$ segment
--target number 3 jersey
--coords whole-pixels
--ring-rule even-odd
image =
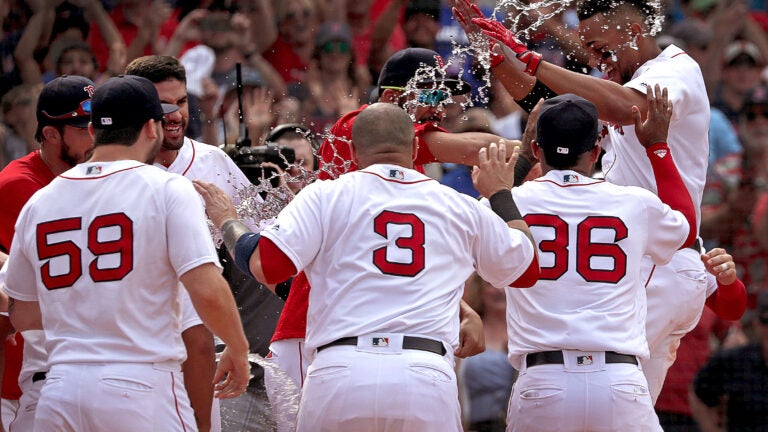
[[[298,270],[304,269],[310,284],[306,345],[309,352],[339,338],[363,335],[375,332],[403,333],[434,338],[457,348],[459,331],[458,309],[465,281],[475,269],[482,277],[498,286],[504,286],[516,280],[528,267],[535,255],[532,245],[521,231],[509,228],[498,216],[475,200],[446,187],[418,172],[393,165],[373,165],[365,169],[345,174],[335,180],[315,182],[307,187],[278,215],[276,224],[264,230],[262,236],[269,238],[291,259]]]
[[[179,276],[203,263],[218,263],[199,196],[187,179],[135,161],[81,164],[57,177],[51,184],[34,194],[22,210],[17,222],[5,285],[9,296],[24,301],[39,301],[50,364],[68,363],[137,362],[147,363],[182,360],[187,356],[180,335]]]
[[[519,369],[526,353],[567,349],[590,351],[612,351],[644,357],[649,355],[645,334],[646,305],[644,283],[640,273],[642,257],[647,254],[656,264],[665,264],[683,244],[688,234],[688,224],[682,214],[673,210],[652,193],[639,187],[619,186],[569,171],[554,170],[541,177],[513,189],[513,196],[532,233],[538,249],[541,274],[538,282],[532,288],[520,290],[507,289],[507,321],[509,337],[509,357],[513,366]]]

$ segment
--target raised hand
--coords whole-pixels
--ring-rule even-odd
[[[220,230],[225,221],[238,219],[237,213],[229,197],[219,188],[215,184],[206,182],[199,180],[193,180],[193,184],[197,192],[204,198],[206,213],[213,224]]]
[[[482,12],[476,4],[472,3],[468,0],[455,0],[452,9],[453,14],[466,33],[468,35],[481,33],[481,29],[476,25],[471,21],[476,18],[485,18]]]
[[[652,89],[649,85],[646,90],[648,110],[646,120],[642,121],[639,108],[635,106],[632,107],[632,114],[635,126],[635,132],[640,143],[646,148],[654,144],[667,141],[668,132],[673,110],[673,105],[668,99],[668,91],[666,87],[661,89],[658,83]]]
[[[510,49],[514,52],[517,60],[525,67],[521,68],[529,75],[534,76],[542,59],[542,55],[527,48],[526,44],[519,40],[512,31],[508,30],[499,22],[491,19],[483,18],[473,18],[472,22],[479,27],[484,35]],[[504,56],[503,52],[500,47],[492,46],[492,56]]]
[[[478,166],[473,167],[472,178],[473,184],[481,195],[488,198],[495,193],[501,190],[513,188],[514,182],[514,168],[518,158],[520,150],[519,144],[514,147],[511,157],[507,161],[507,150],[505,140],[501,140],[500,144],[492,143],[486,148],[481,148],[478,155],[479,161]]]

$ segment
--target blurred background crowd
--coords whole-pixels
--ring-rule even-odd
[[[60,75],[83,75],[98,83],[122,72],[129,61],[147,54],[177,56],[186,68],[190,110],[188,136],[210,144],[236,143],[246,132],[256,146],[278,125],[299,124],[311,131],[314,149],[339,117],[376,98],[374,87],[381,67],[392,53],[407,47],[425,47],[439,52],[448,62],[448,71],[473,84],[472,94],[453,98],[457,103],[445,107],[443,126],[451,132],[484,131],[519,140],[525,127],[526,114],[471,54],[466,37],[454,19],[445,0],[0,0],[0,19],[3,35],[0,44],[0,103],[2,107],[0,167],[37,148],[35,110],[37,96],[43,84]],[[725,247],[733,256],[750,296],[750,310],[756,307],[757,293],[768,290],[768,68],[768,13],[765,0],[664,0],[665,22],[657,35],[660,45],[678,44],[701,65],[711,102],[709,173],[705,192],[701,234],[707,248]],[[504,409],[514,371],[505,369],[504,294],[487,288],[480,280],[468,283],[467,297],[486,319],[487,359],[475,365],[466,360],[467,421],[477,430],[503,430]],[[532,9],[513,1],[477,0],[486,16],[494,12],[548,60],[580,72],[600,74],[588,67],[588,57],[578,42],[574,5]],[[749,315],[740,323],[719,321],[706,309],[698,329],[685,337],[656,408],[668,430],[674,430],[672,422],[691,417],[687,390],[697,371],[718,347],[742,344],[751,339]],[[468,167],[446,164],[433,166],[427,173],[465,194],[478,195],[471,185]],[[234,65],[243,64],[242,125],[238,116]],[[475,393],[486,399],[472,401]]]

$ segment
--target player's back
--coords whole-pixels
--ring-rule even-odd
[[[206,262],[218,262],[204,220],[201,204],[190,182],[180,177],[134,161],[82,164],[64,173],[32,198],[19,219],[26,231],[21,237],[36,279],[51,363],[74,362],[158,362],[184,359],[185,353],[180,337],[179,307],[177,297],[178,275]]]
[[[568,349],[614,351],[647,357],[648,352],[644,330],[645,312],[643,282],[640,276],[642,256],[647,255],[659,264],[668,262],[684,241],[688,233],[687,224],[681,214],[673,211],[650,192],[636,187],[624,187],[583,176],[573,171],[551,171],[544,176],[512,190],[513,194],[538,246],[541,275],[536,285],[528,290],[507,290],[510,339],[510,357],[515,365],[520,366],[521,355],[526,352]]]
[[[698,221],[700,221],[700,204],[702,199],[708,163],[709,147],[708,133],[710,118],[710,106],[700,67],[691,57],[676,46],[669,46],[658,56],[642,65],[635,73],[632,80],[624,85],[644,95],[647,87],[657,83],[668,90],[669,100],[674,106],[674,113],[669,125],[668,142],[680,175],[693,201]],[[608,126],[609,139],[603,142],[606,153],[602,159],[602,167],[606,180],[614,184],[640,186],[657,194],[655,178],[643,146],[639,145],[633,124],[620,127]]]
[[[314,239],[307,244],[287,246],[301,256],[305,248],[316,253],[309,262],[301,262],[311,285],[307,340],[308,350],[344,337],[377,332],[417,334],[445,341],[456,347],[458,336],[458,307],[465,280],[475,269],[488,280],[501,286],[511,283],[521,275],[531,261],[533,250],[521,232],[510,229],[500,218],[471,198],[460,194],[415,171],[392,165],[374,165],[363,170],[343,175],[337,180],[309,185],[289,206],[317,209],[311,213],[301,212],[302,217],[316,222],[319,232],[302,237]],[[292,222],[281,213],[274,231],[295,230]],[[313,202],[313,206],[304,206],[306,200]]]

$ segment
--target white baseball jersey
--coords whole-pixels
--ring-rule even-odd
[[[245,188],[251,184],[249,180],[228,155],[218,147],[199,142],[186,137],[174,162],[167,168],[155,162],[154,166],[172,173],[181,175],[191,180],[200,180],[212,183],[223,190],[236,205],[239,203],[238,190]],[[187,291],[181,288],[180,293],[182,308],[182,331],[203,323],[194,309]],[[258,231],[258,226],[248,220],[244,221],[252,231]],[[261,199],[257,194],[256,198],[260,203]]]
[[[292,261],[298,270],[303,268],[311,285],[307,323],[306,345],[308,352],[340,338],[379,332],[403,333],[434,338],[457,348],[459,331],[458,310],[465,280],[476,270],[482,277],[498,286],[508,285],[522,275],[534,258],[534,249],[522,231],[510,228],[497,215],[474,199],[458,193],[415,171],[392,165],[374,165],[362,170],[345,174],[338,179],[310,184],[279,214],[275,224],[261,233],[274,242]]]
[[[119,161],[104,163],[85,163],[67,171],[33,196],[25,206],[18,218],[6,282],[9,296],[25,301],[39,301],[50,365],[64,363],[138,362],[149,363],[185,360],[186,354],[181,338],[178,292],[180,275],[203,264],[219,262],[206,225],[202,206],[190,182],[183,178],[134,161]]]
[[[510,363],[518,370],[526,353],[567,349],[587,351],[612,351],[645,357],[649,354],[645,334],[646,309],[640,259],[646,255],[659,265],[668,262],[687,237],[689,226],[683,215],[662,203],[658,197],[642,188],[618,186],[567,170],[563,171],[553,170],[540,178],[513,189],[514,198],[532,233],[538,248],[541,273],[538,283],[528,289],[506,289]]]
[[[709,151],[708,133],[710,114],[710,107],[704,82],[699,66],[690,56],[674,45],[670,45],[660,55],[640,66],[633,76],[624,86],[634,89],[645,95],[646,87],[653,86],[658,83],[662,88],[666,87],[674,108],[668,135],[668,145],[673,152],[676,166],[694,204],[698,224],[701,219],[700,209],[706,177]],[[614,184],[640,186],[657,194],[657,188],[652,168],[643,148],[638,142],[633,125],[624,125],[619,128],[608,126],[610,139],[601,141],[606,153],[602,160],[602,168],[605,179]]]

